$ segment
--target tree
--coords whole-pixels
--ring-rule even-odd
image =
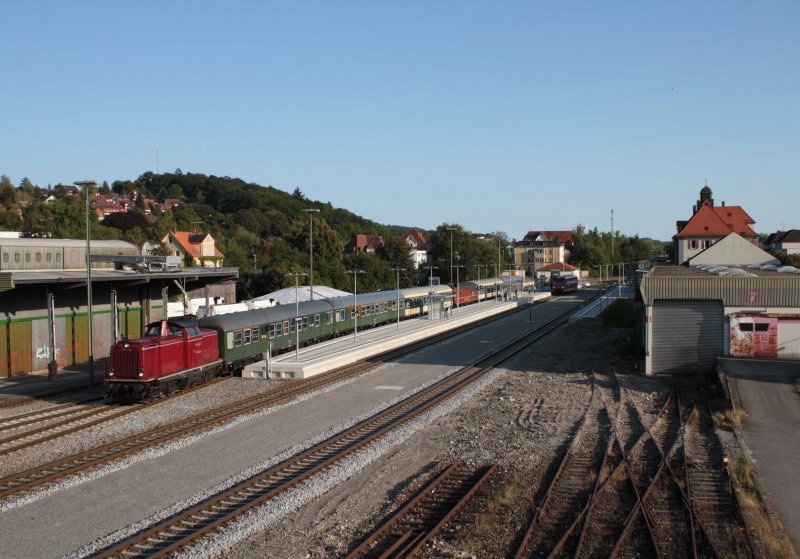
[[[7,209],[11,209],[16,203],[16,192],[12,182],[8,176],[2,175],[0,178],[0,203]]]
[[[105,179],[99,189],[99,193],[105,195],[107,195],[111,193],[111,189],[107,181]]]
[[[401,285],[405,287],[412,285],[412,279],[414,276],[414,263],[411,257],[408,243],[404,236],[398,235],[392,235],[384,239],[384,243],[378,250],[378,254],[391,268],[402,268],[406,271],[400,273],[400,277]]]

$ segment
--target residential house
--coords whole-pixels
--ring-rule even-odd
[[[352,254],[361,252],[374,254],[383,243],[382,238],[376,234],[357,234],[345,245],[344,252],[347,254]]]
[[[428,262],[428,255],[427,251],[428,247],[428,240],[425,234],[415,229],[411,228],[404,233],[404,237],[409,246],[411,259],[414,263],[414,267],[418,268]]]
[[[206,267],[222,267],[224,256],[216,247],[214,238],[209,233],[196,233],[181,231],[171,231],[162,239],[162,243],[166,244],[173,255],[180,256],[183,262],[191,261],[192,265]]]
[[[776,254],[785,254],[789,255],[796,254],[800,254],[800,230],[793,229],[788,231],[780,231],[770,234],[765,244],[768,249]]]
[[[711,189],[706,185],[700,190],[700,198],[693,207],[693,216],[687,221],[676,221],[677,233],[673,238],[675,244],[676,262],[682,264],[727,236],[734,231],[749,242],[756,243],[759,235],[751,228],[756,222],[739,206],[726,206],[724,201],[721,206],[715,206]]]
[[[571,250],[574,246],[574,236],[572,231],[563,230],[559,231],[529,231],[513,248],[514,264],[528,268],[532,265],[537,273],[541,268],[550,264],[564,262],[568,259]]]

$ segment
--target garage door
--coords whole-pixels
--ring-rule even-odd
[[[656,374],[675,373],[689,373],[714,368],[717,356],[723,356],[724,346],[723,306],[721,301],[655,301],[653,306],[652,325],[652,372]]]

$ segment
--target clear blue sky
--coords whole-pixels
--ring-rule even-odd
[[[459,223],[476,232],[502,230],[519,239],[528,229],[569,229],[579,223],[608,230],[610,209],[614,207],[616,230],[668,240],[678,219],[687,219],[706,178],[717,201],[745,207],[761,233],[800,225],[800,2],[371,2],[29,2],[0,0],[0,171],[17,183],[24,175],[41,186],[91,177],[101,180],[130,179],[155,168],[157,148],[161,168],[231,176],[291,191],[298,186],[310,198],[329,202],[383,223],[434,227],[443,222]]]

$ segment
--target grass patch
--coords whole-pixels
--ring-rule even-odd
[[[743,419],[748,415],[744,410],[725,409],[725,410],[716,411],[711,414],[717,427],[728,429],[741,427]]]
[[[773,520],[767,512],[762,501],[752,472],[748,462],[743,458],[737,458],[730,461],[729,470],[733,479],[745,521],[754,537],[757,556],[788,559],[796,557],[793,546],[779,523]]]
[[[600,318],[603,324],[609,327],[618,328],[629,328],[637,325],[641,318],[641,314],[631,302],[624,299],[618,299],[613,302],[605,309],[600,314]]]

